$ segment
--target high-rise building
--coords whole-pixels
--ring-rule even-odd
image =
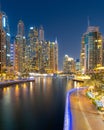
[[[22,36],[26,35],[23,33],[25,32],[24,29],[24,24],[22,20],[19,20],[17,27],[17,34],[21,36]]]
[[[10,65],[10,31],[9,27],[8,18],[6,14],[7,13],[1,12],[2,16],[2,25],[4,32],[5,30],[6,36],[6,66],[9,67]]]
[[[70,57],[67,55],[65,55],[63,62],[63,72],[66,74],[71,74],[75,72],[75,63],[74,59]]]
[[[15,48],[14,44],[15,40],[15,36],[12,36],[11,39],[10,44],[11,42],[10,47],[10,64],[13,68],[14,70],[14,56],[15,55],[14,48],[15,50],[14,46]]]
[[[0,52],[1,54],[0,55],[1,59],[0,57],[1,62],[0,60],[0,67],[1,65],[0,70],[2,72],[4,65],[7,70],[7,67],[11,66],[10,65],[10,38],[9,27],[7,15],[3,12],[0,12]]]
[[[28,64],[30,72],[31,71],[36,71],[36,73],[39,69],[39,61],[38,63],[39,59],[39,54],[40,50],[39,52],[39,46],[38,33],[38,29],[35,27],[30,27],[28,36],[27,40],[26,49],[26,57]]]
[[[51,42],[50,45],[50,68],[54,74],[55,73],[58,71],[58,46],[57,39],[55,42]]]
[[[58,69],[58,45],[57,40],[54,42],[50,42],[44,41],[44,33],[43,33],[44,31],[42,27],[41,27],[39,31],[38,30],[36,27],[30,27],[30,28],[27,41],[26,50],[26,58],[28,63],[27,63],[29,72],[33,72],[48,73],[56,73]]]
[[[44,41],[44,31],[43,26],[40,26],[39,31],[39,39],[40,41]]]
[[[11,43],[10,48],[10,62],[11,66],[14,66],[14,43]]]
[[[81,65],[81,69],[83,73],[92,71],[93,69],[97,67],[101,67],[103,64],[103,41],[101,33],[100,34],[99,29],[98,27],[90,26],[89,26],[86,33],[83,34],[82,39],[81,46],[80,61]]]
[[[18,28],[17,29],[18,31],[16,32],[18,32],[15,39],[15,46],[14,44],[15,48],[14,46],[15,50],[14,49],[15,53],[15,57],[14,60],[15,58],[14,65],[15,71],[19,72],[23,72],[24,71],[25,57],[25,51],[26,43],[26,39],[24,35],[24,25],[23,21],[20,20],[17,26]]]

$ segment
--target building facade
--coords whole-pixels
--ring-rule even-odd
[[[15,43],[14,48],[15,48],[14,51],[15,52],[14,57],[15,57],[14,60],[14,68],[16,72],[22,72],[23,74],[24,69],[25,59],[25,55],[26,41],[26,37],[24,35],[24,24],[22,20],[20,20],[17,26],[17,31],[18,29],[17,34],[15,38],[15,42],[14,45]]]
[[[4,72],[4,67],[6,71],[8,68],[9,66],[10,68],[10,34],[9,29],[8,18],[7,16],[4,12],[0,12],[0,54],[1,52],[0,57],[0,70],[1,74],[3,70]]]
[[[63,61],[63,73],[67,74],[71,74],[75,73],[75,63],[74,59],[70,57],[67,55],[65,55]]]
[[[93,69],[97,67],[101,67],[103,64],[103,52],[104,48],[103,47],[103,39],[98,27],[90,26],[89,26],[86,33],[83,34],[82,39],[81,46],[80,61],[81,65],[81,69],[83,73],[92,71]]]
[[[44,41],[45,40],[44,37],[44,31],[43,26],[40,26],[39,31],[39,41]]]
[[[39,30],[35,27],[30,27],[30,28],[27,41],[26,50],[26,54],[27,60],[30,65],[28,65],[29,67],[29,71],[33,72],[44,73],[56,73],[58,69],[58,46],[57,39],[55,42],[45,41],[44,38],[44,31],[42,26]]]

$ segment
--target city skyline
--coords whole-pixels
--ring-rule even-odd
[[[45,39],[47,40],[54,41],[57,36],[59,48],[59,69],[62,69],[62,62],[65,54],[67,54],[71,57],[75,58],[75,59],[80,57],[81,42],[81,38],[83,33],[86,32],[88,24],[88,15],[90,20],[90,25],[97,26],[99,26],[101,32],[103,36],[104,34],[104,29],[103,8],[103,4],[104,2],[101,0],[99,1],[100,5],[95,1],[90,1],[88,0],[83,3],[83,1],[81,0],[77,2],[78,1],[65,1],[61,0],[53,1],[46,0],[42,1],[41,0],[37,1],[29,0],[31,1],[26,1],[22,0],[14,1],[8,2],[10,1],[1,0],[1,10],[2,10],[7,14],[9,22],[11,36],[16,35],[17,31],[17,24],[20,19],[23,20],[25,26],[26,34],[28,34],[29,28],[30,26],[34,26],[39,27],[41,24],[44,28],[45,34]]]

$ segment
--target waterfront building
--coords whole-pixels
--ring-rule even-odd
[[[97,67],[101,67],[103,64],[103,50],[104,52],[103,45],[103,39],[101,33],[99,31],[99,27],[89,26],[86,33],[83,34],[82,38],[81,47],[80,60],[82,73],[89,72],[90,72]]]
[[[55,42],[45,41],[40,41],[39,44],[39,69],[41,73],[57,73],[58,69],[58,44],[55,40]]]
[[[67,55],[65,55],[63,61],[63,72],[66,74],[71,74],[75,73],[75,63],[74,59],[70,57]]]
[[[31,70],[33,72],[37,72],[39,69],[39,46],[38,33],[38,29],[35,27],[30,27],[28,36],[26,46],[26,57],[28,64],[28,69],[31,73]]]
[[[45,41],[43,37],[44,37],[44,33],[43,33],[44,31],[42,27],[41,27],[39,31],[38,28],[34,27],[30,27],[29,32],[27,39],[25,50],[25,58],[26,60],[24,68],[25,68],[25,71],[29,73],[30,72],[47,73],[56,73],[58,70],[58,46],[57,39],[55,42]]]
[[[0,72],[1,72],[5,70],[5,72],[10,65],[10,34],[9,29],[8,18],[6,14],[4,12],[0,11],[0,54],[1,52],[0,57]]]
[[[24,69],[25,59],[25,51],[26,43],[26,39],[24,35],[24,25],[23,21],[20,20],[17,26],[17,31],[18,29],[17,34],[15,38],[15,46],[14,44],[15,48],[14,46],[15,50],[13,51],[15,51],[14,66],[16,72],[18,72],[23,73]]]
[[[48,73],[56,73],[58,69],[58,45],[57,40],[54,42],[52,42],[48,41],[48,42],[44,40],[44,31],[42,26],[39,30],[35,27],[30,27],[30,28],[27,41],[26,50],[26,55],[28,63],[28,64],[30,63],[29,67],[29,71],[31,72]]]
[[[56,39],[55,42],[51,42],[50,47],[50,68],[54,74],[55,73],[58,71],[58,44]]]
[[[48,73],[52,73],[52,70],[50,68],[50,49],[51,51],[50,46],[51,42],[50,41],[46,41],[45,44],[46,44],[45,51],[46,52],[45,59],[44,68],[45,66],[45,72]]]

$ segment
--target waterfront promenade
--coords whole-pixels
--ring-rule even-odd
[[[10,85],[23,83],[26,82],[31,82],[36,80],[34,79],[22,79],[20,80],[11,80],[0,82],[0,87],[10,86]]]
[[[71,129],[76,130],[96,130],[101,129],[99,130],[104,130],[104,121],[102,119],[102,114],[99,113],[99,112],[94,105],[90,99],[86,97],[85,92],[86,94],[86,90],[80,90],[73,92],[70,96],[70,102],[72,117],[72,126],[73,128]]]

